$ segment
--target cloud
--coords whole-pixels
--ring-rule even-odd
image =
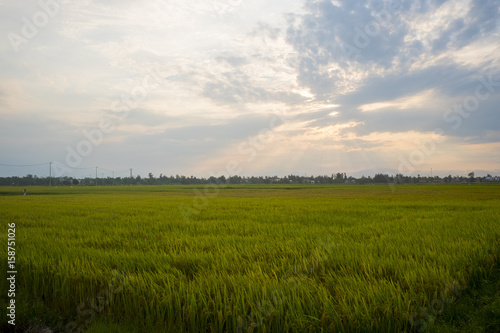
[[[418,68],[411,67],[418,59],[424,57],[429,63],[429,54],[439,58],[440,53],[451,49],[456,51],[476,40],[480,30],[482,38],[491,35],[497,26],[494,13],[498,12],[498,6],[492,9],[490,1],[484,6],[477,2],[470,4],[467,0],[458,3],[441,1],[415,2],[410,7],[409,2],[401,2],[396,10],[391,11],[389,3],[373,2],[369,4],[346,1],[333,3],[329,1],[309,1],[306,5],[306,14],[290,15],[290,22],[287,32],[287,40],[295,49],[299,58],[297,67],[299,84],[310,89],[320,98],[327,98],[357,91],[364,80],[372,78],[383,79],[388,75],[399,76],[404,80],[410,71],[419,72]],[[451,70],[452,63],[441,60],[448,65],[442,70]],[[432,74],[429,70],[419,75]],[[439,32],[444,24],[446,30]],[[440,81],[450,82],[444,78]],[[427,65],[421,64],[424,70]],[[429,20],[429,13],[433,19]]]
[[[176,173],[201,172],[223,168],[229,159],[242,160],[245,172],[322,172],[365,169],[365,165],[397,169],[398,154],[408,153],[439,128],[446,140],[428,160],[445,166],[448,160],[465,162],[460,147],[480,147],[474,158],[491,166],[491,155],[498,141],[500,59],[498,0],[349,1],[345,0],[244,1],[153,1],[139,5],[133,1],[100,2],[89,0],[69,3],[16,54],[6,37],[0,41],[0,112],[4,155],[16,160],[17,155],[38,157],[51,156],[64,162],[66,145],[82,141],[82,130],[95,128],[103,117],[113,117],[117,126],[82,164],[130,165],[137,172],[160,172],[163,166]],[[27,3],[1,2],[0,33],[21,32],[24,17],[32,17],[40,8],[37,2]],[[273,114],[278,114],[286,122],[273,131],[274,137],[251,163],[238,152],[238,147],[259,135],[259,131],[268,127]],[[475,96],[477,86],[491,74],[493,82],[481,91],[490,93],[473,112],[459,111],[454,107]],[[116,112],[125,110],[127,117],[120,117]]]
[[[282,32],[280,28],[273,26],[270,24],[263,22],[258,22],[257,25],[250,34],[251,36],[258,37],[267,37],[273,40],[277,40]]]
[[[397,99],[390,101],[385,101],[367,104],[359,106],[359,109],[363,112],[372,112],[387,109],[406,110],[412,108],[425,108],[432,104],[432,100],[435,96],[435,92],[432,88],[421,92],[414,95],[401,97]]]
[[[298,15],[290,15],[287,33],[287,41],[294,47],[298,57],[299,83],[322,97],[333,94],[338,90],[342,91],[339,86],[348,74],[343,68],[353,69],[353,62],[357,65],[370,63],[381,68],[388,68],[399,51],[407,30],[407,24],[401,24],[400,19],[383,8],[375,8],[360,2],[345,1],[335,4],[330,1],[307,1],[306,6],[306,14]]]
[[[1,106],[5,106],[5,96],[6,96],[4,92],[2,90],[0,86],[0,104]]]
[[[163,141],[167,141],[172,140],[180,142],[194,141],[197,142],[203,142],[218,141],[222,146],[232,141],[238,142],[252,136],[256,135],[261,131],[277,126],[282,122],[276,116],[268,115],[243,115],[230,120],[208,123],[208,124],[192,126],[184,126],[166,129],[163,133],[156,135],[156,139]]]

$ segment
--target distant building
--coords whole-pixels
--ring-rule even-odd
[[[282,179],[276,176],[272,178],[271,181],[274,182],[280,182],[281,180]]]

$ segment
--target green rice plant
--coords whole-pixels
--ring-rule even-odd
[[[19,300],[26,304],[19,317],[27,324],[41,320],[56,330],[63,331],[69,322],[94,332],[121,327],[128,331],[205,332],[376,332],[420,330],[418,321],[428,320],[411,316],[441,297],[454,300],[445,306],[451,307],[459,297],[451,298],[448,291],[450,284],[478,288],[497,269],[500,257],[500,192],[498,186],[351,186],[221,186],[217,196],[207,198],[207,204],[186,222],[179,207],[191,205],[194,186],[31,188],[28,196],[20,196],[15,188],[1,188],[0,205],[2,226],[16,222],[17,238],[16,242]],[[7,272],[5,260],[1,268]]]

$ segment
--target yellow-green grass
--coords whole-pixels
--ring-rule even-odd
[[[15,221],[18,281],[19,324],[28,326],[37,321],[62,332],[70,322],[84,328],[119,323],[132,331],[203,332],[291,332],[304,331],[317,332],[422,331],[432,327],[432,317],[421,314],[423,309],[436,316],[445,308],[453,307],[462,287],[472,288],[497,270],[500,257],[500,187],[474,185],[352,186],[231,186],[211,187],[206,196],[203,186],[184,186],[29,188],[27,197],[17,188],[0,188],[0,218],[5,246],[7,242],[7,224]],[[93,309],[86,301],[97,297],[104,303]],[[115,290],[109,293],[111,281],[115,281]],[[429,304],[438,305],[440,309],[431,311]],[[0,269],[7,271],[5,259]],[[8,288],[3,278],[2,291]]]

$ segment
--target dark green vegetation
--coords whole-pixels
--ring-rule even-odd
[[[55,331],[78,331],[79,327],[94,332],[297,332],[372,331],[379,332],[467,330],[496,331],[500,318],[498,280],[500,253],[500,187],[483,185],[269,186],[214,186],[205,193],[204,188],[186,186],[29,188],[26,197],[19,188],[0,188],[0,216],[5,247],[7,223],[16,223],[18,284],[17,329],[48,326]],[[5,310],[7,295],[2,292],[2,305]],[[2,279],[2,290],[7,290],[6,279]],[[7,271],[5,259],[0,269]]]
[[[142,185],[185,185],[226,184],[234,184],[238,185],[245,184],[257,185],[270,184],[276,185],[305,184],[319,184],[323,185],[342,184],[410,184],[433,183],[475,183],[500,184],[498,176],[492,176],[489,174],[483,177],[475,177],[472,171],[468,177],[460,176],[453,176],[449,175],[442,178],[438,176],[406,176],[402,174],[397,174],[394,176],[386,174],[376,174],[372,176],[356,178],[340,172],[336,174],[313,176],[290,175],[283,177],[256,176],[244,177],[235,175],[227,178],[223,175],[219,177],[199,178],[192,176],[187,177],[183,175],[170,176],[162,175],[156,177],[151,173],[146,177],[137,176],[133,177],[104,177],[102,172],[100,178],[88,177],[79,179],[70,177],[42,177],[34,176],[29,174],[23,177],[0,177],[0,186],[70,186],[74,185],[87,186],[95,186],[97,181],[97,186]],[[106,171],[107,175],[111,172]]]

